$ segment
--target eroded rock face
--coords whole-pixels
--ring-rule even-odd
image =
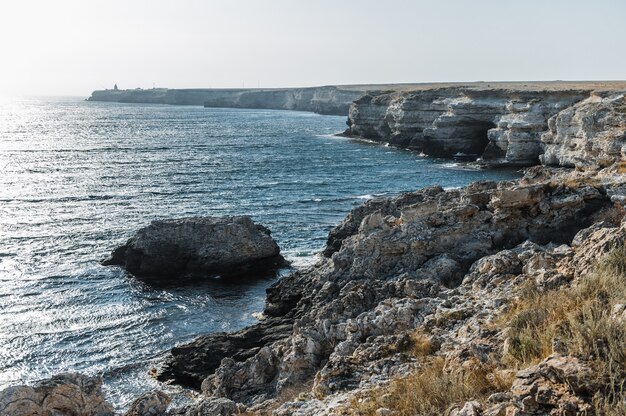
[[[588,97],[591,91],[579,90],[521,90],[490,88],[453,87],[403,92],[394,91],[372,92],[354,101],[349,113],[347,135],[390,143],[399,147],[414,149],[433,156],[450,157],[460,153],[474,155],[493,165],[513,165],[528,166],[538,163],[538,156],[543,153],[540,136],[548,130],[548,120],[559,112]]]
[[[626,159],[626,99],[624,93],[596,93],[590,97],[560,112],[549,120],[549,131],[542,135],[541,139],[545,151],[540,157],[542,164],[584,168],[603,168]]]
[[[413,329],[404,332],[401,328],[417,328],[428,333],[432,343],[437,345],[438,355],[446,358],[446,367],[462,368],[473,362],[490,364],[504,353],[506,342],[505,333],[493,330],[492,322],[506,309],[508,304],[530,280],[534,280],[538,287],[545,290],[576,282],[585,270],[590,271],[603,253],[607,253],[626,238],[626,224],[616,225],[606,221],[600,221],[577,233],[571,244],[539,244],[529,241],[481,258],[473,263],[460,286],[453,289],[441,289],[426,296],[416,296],[427,306],[420,309],[422,318],[413,322],[394,317],[397,326],[386,335],[372,337],[352,343],[344,342],[337,346],[322,369],[316,373],[313,392],[308,399],[284,403],[276,414],[323,415],[344,414],[336,409],[349,409],[354,401],[367,400],[370,395],[368,389],[384,386],[394,377],[402,377],[420,365],[420,359],[406,352],[407,338]],[[512,415],[581,414],[589,410],[592,397],[597,388],[588,364],[577,358],[555,353],[540,364],[518,373],[511,390],[492,395],[486,403],[471,402],[458,404],[452,414],[499,415]],[[392,308],[400,312],[408,299],[396,302]],[[374,315],[367,312],[370,321]],[[388,321],[378,326],[390,325]],[[389,411],[383,406],[379,411]],[[617,308],[616,317],[622,312]]]
[[[124,245],[116,249],[108,260],[103,261],[102,265],[120,265],[134,275],[145,280],[158,281],[179,277],[195,277],[211,275],[233,276],[248,275],[263,275],[285,265],[278,246],[272,238],[268,229],[254,223],[247,215],[233,217],[197,217],[169,220],[154,221],[148,226],[141,229]]]
[[[283,317],[269,318],[256,325],[251,326],[239,331],[236,335],[225,333],[216,333],[201,337],[190,343],[173,348],[170,355],[158,370],[157,378],[162,381],[175,381],[179,384],[199,389],[205,378],[212,373],[222,364],[223,360],[243,361],[253,356],[261,348],[266,345],[271,344],[286,338],[291,334],[293,319],[290,315]]]
[[[0,414],[4,416],[53,416],[60,415],[101,416],[114,416],[113,407],[106,402],[101,389],[102,381],[98,378],[89,377],[79,374],[72,373],[70,374],[61,374],[49,379],[42,381],[34,386],[16,386],[10,387],[0,392]]]

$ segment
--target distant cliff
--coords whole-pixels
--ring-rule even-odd
[[[360,137],[418,151],[437,157],[450,157],[458,154],[473,155],[492,165],[507,165],[530,166],[538,163],[546,148],[552,146],[548,133],[553,130],[557,115],[592,96],[600,96],[604,93],[626,91],[625,82],[542,82],[538,83],[510,83],[430,84],[410,86],[383,91],[371,91],[356,100],[349,111],[347,136]],[[550,162],[560,156],[551,155]]]
[[[162,89],[106,90],[95,90],[87,100],[92,101],[98,101],[128,103],[153,103],[179,105],[203,105],[207,107],[242,108],[279,109],[316,112],[321,114],[338,115],[347,115],[351,103],[365,93],[365,89],[357,87],[347,87],[326,86],[322,87],[271,89]]]

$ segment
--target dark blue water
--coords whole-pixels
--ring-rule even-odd
[[[136,230],[154,219],[198,215],[248,214],[271,229],[286,256],[299,268],[311,262],[315,253],[323,247],[328,231],[354,207],[368,198],[394,194],[432,184],[455,187],[480,179],[511,178],[514,173],[483,171],[421,157],[410,152],[332,136],[344,128],[346,118],[285,111],[241,110],[87,102],[77,99],[31,99],[0,102],[0,386],[37,380],[65,370],[104,375],[107,391],[115,402],[122,405],[137,393],[156,385],[145,373],[163,351],[203,333],[234,330],[254,321],[253,313],[262,310],[268,280],[229,287],[214,283],[182,289],[158,290],[145,287],[116,268],[103,268],[98,262]]]

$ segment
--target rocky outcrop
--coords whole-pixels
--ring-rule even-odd
[[[154,89],[114,90],[98,90],[93,92],[88,101],[98,101],[128,103],[154,103],[178,105],[203,105],[207,107],[271,109],[306,111],[332,115],[347,115],[350,104],[365,92],[364,88],[358,87],[346,87],[325,86],[321,87],[270,89]]]
[[[178,346],[172,349],[169,356],[157,371],[157,379],[166,382],[174,382],[186,386],[199,389],[205,378],[214,372],[222,364],[223,360],[238,361],[244,361],[250,358],[264,346],[286,339],[291,333],[293,322],[293,317],[288,315],[283,317],[269,318],[257,324],[243,329],[235,334],[225,333],[215,333],[201,337],[188,344]]]
[[[216,275],[225,276],[260,275],[272,272],[285,264],[277,244],[272,238],[268,229],[254,223],[247,215],[234,217],[195,217],[179,219],[154,221],[148,226],[141,229],[124,245],[114,250],[110,258],[104,261],[102,265],[119,265],[137,277],[151,281],[167,281],[171,284],[173,278],[199,277]]]
[[[549,120],[549,131],[542,135],[541,140],[545,151],[540,157],[542,164],[584,168],[603,168],[624,160],[626,156],[626,99],[624,93],[594,93],[590,97],[560,112]]]
[[[485,414],[497,414],[508,409],[520,411],[526,414],[557,414],[568,415],[591,414],[595,412],[591,400],[593,396],[599,389],[593,374],[593,370],[585,363],[576,358],[555,353],[551,355],[537,365],[521,371],[517,373],[511,389],[511,394],[506,396],[506,400],[486,410]]]
[[[498,330],[494,323],[531,281],[542,291],[572,285],[593,268],[599,258],[626,240],[626,223],[621,223],[621,210],[613,206],[626,198],[626,178],[617,171],[572,171],[568,169],[537,167],[528,169],[521,180],[498,182],[477,182],[461,189],[445,190],[435,186],[387,200],[371,201],[353,211],[331,235],[329,255],[312,267],[284,277],[268,289],[265,317],[257,324],[233,333],[211,334],[174,348],[157,373],[159,379],[201,389],[202,394],[194,404],[168,411],[172,415],[198,415],[264,412],[276,415],[317,415],[350,414],[348,410],[373,397],[371,392],[420,369],[426,359],[414,352],[416,331],[426,335],[428,347],[421,347],[422,353],[441,357],[447,369],[489,366],[505,354],[511,343],[505,330]],[[539,364],[514,374],[513,386],[490,396],[488,400],[459,403],[449,414],[497,415],[506,414],[575,414],[590,409],[595,380],[588,378],[590,365],[583,358],[569,355],[555,347],[554,354]],[[138,399],[129,410],[135,414],[167,406],[168,398],[152,393]],[[623,314],[623,304],[610,310],[617,321]],[[393,414],[382,398],[378,414]],[[18,403],[10,392],[11,399],[0,403]]]
[[[32,386],[16,386],[10,387],[0,392],[0,414],[4,416],[27,416],[70,415],[93,416],[114,416],[113,407],[106,402],[102,390],[102,381],[98,378],[93,378],[78,374],[61,374]]]
[[[540,137],[548,128],[548,119],[560,111],[589,96],[589,90],[523,90],[473,87],[454,87],[405,92],[397,91],[370,93],[355,101],[350,109],[348,121],[349,128],[344,134],[387,143],[419,151],[432,156],[449,157],[459,154],[472,154],[491,164],[521,165],[526,166],[536,164],[542,151]]]
[[[435,327],[447,321],[446,330],[455,322],[464,321],[485,308],[501,308],[505,304],[487,295],[476,305],[476,295],[493,293],[497,281],[500,299],[506,296],[507,280],[488,278],[505,266],[510,276],[527,268],[544,266],[567,254],[560,244],[569,244],[580,229],[592,223],[595,214],[613,205],[609,195],[616,184],[601,184],[582,173],[572,178],[567,171],[533,168],[520,181],[479,182],[459,190],[429,188],[389,201],[370,202],[352,213],[335,234],[333,255],[310,269],[283,278],[268,290],[267,322],[232,334],[220,334],[221,341],[215,345],[212,336],[202,337],[172,354],[167,361],[167,378],[188,383],[187,368],[200,368],[198,364],[209,361],[214,346],[247,338],[247,331],[259,331],[251,348],[225,358],[217,347],[217,358],[207,370],[201,387],[207,397],[225,397],[252,407],[314,379],[313,391],[317,397],[330,396],[357,388],[368,381],[400,374],[411,366],[411,360],[400,353],[407,344],[407,332],[421,326]],[[273,321],[287,324],[279,337],[263,337],[274,326]],[[545,273],[545,282],[558,282],[560,278]],[[488,258],[497,254],[502,260]]]
[[[421,280],[419,275],[412,278],[396,274],[387,278],[388,282],[421,285],[422,291],[397,292],[372,309],[344,322],[350,335],[336,343],[327,359],[322,361],[314,377],[314,384],[310,394],[282,404],[273,414],[309,415],[361,414],[352,410],[356,404],[372,399],[372,389],[384,387],[395,378],[401,378],[420,368],[421,358],[411,353],[411,336],[416,330],[428,335],[428,341],[438,356],[446,358],[445,368],[463,368],[474,363],[489,366],[506,351],[506,333],[495,330],[497,320],[515,298],[531,281],[545,291],[573,283],[595,266],[597,259],[626,240],[626,225],[603,220],[606,216],[601,209],[589,217],[599,220],[588,228],[583,228],[566,244],[551,242],[541,244],[528,240],[517,245],[480,258],[464,274],[461,284],[453,288],[440,287],[432,278]],[[508,414],[531,415],[592,413],[592,399],[598,391],[597,380],[587,363],[575,357],[555,353],[538,365],[516,373],[511,390],[491,395],[486,403],[470,402],[460,403],[452,415],[501,415]],[[397,414],[381,405],[378,414]],[[301,360],[306,359],[305,350],[298,352]],[[300,329],[293,336],[311,333]],[[333,324],[327,323],[328,333],[332,334]],[[578,177],[581,185],[590,178]],[[340,307],[335,303],[332,309],[339,311]],[[388,400],[382,395],[381,404]]]
[[[245,414],[246,407],[231,400],[224,398],[218,398],[206,399],[201,399],[195,404],[172,410],[168,415],[175,416],[230,416],[242,414]]]

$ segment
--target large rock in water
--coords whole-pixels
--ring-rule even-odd
[[[124,245],[114,250],[110,258],[102,262],[103,265],[119,265],[137,277],[147,280],[156,280],[174,277],[195,277],[215,275],[226,276],[259,275],[274,271],[285,263],[278,246],[264,226],[256,224],[247,216],[233,216],[231,217],[196,217],[154,221],[148,226],[141,229]]]

